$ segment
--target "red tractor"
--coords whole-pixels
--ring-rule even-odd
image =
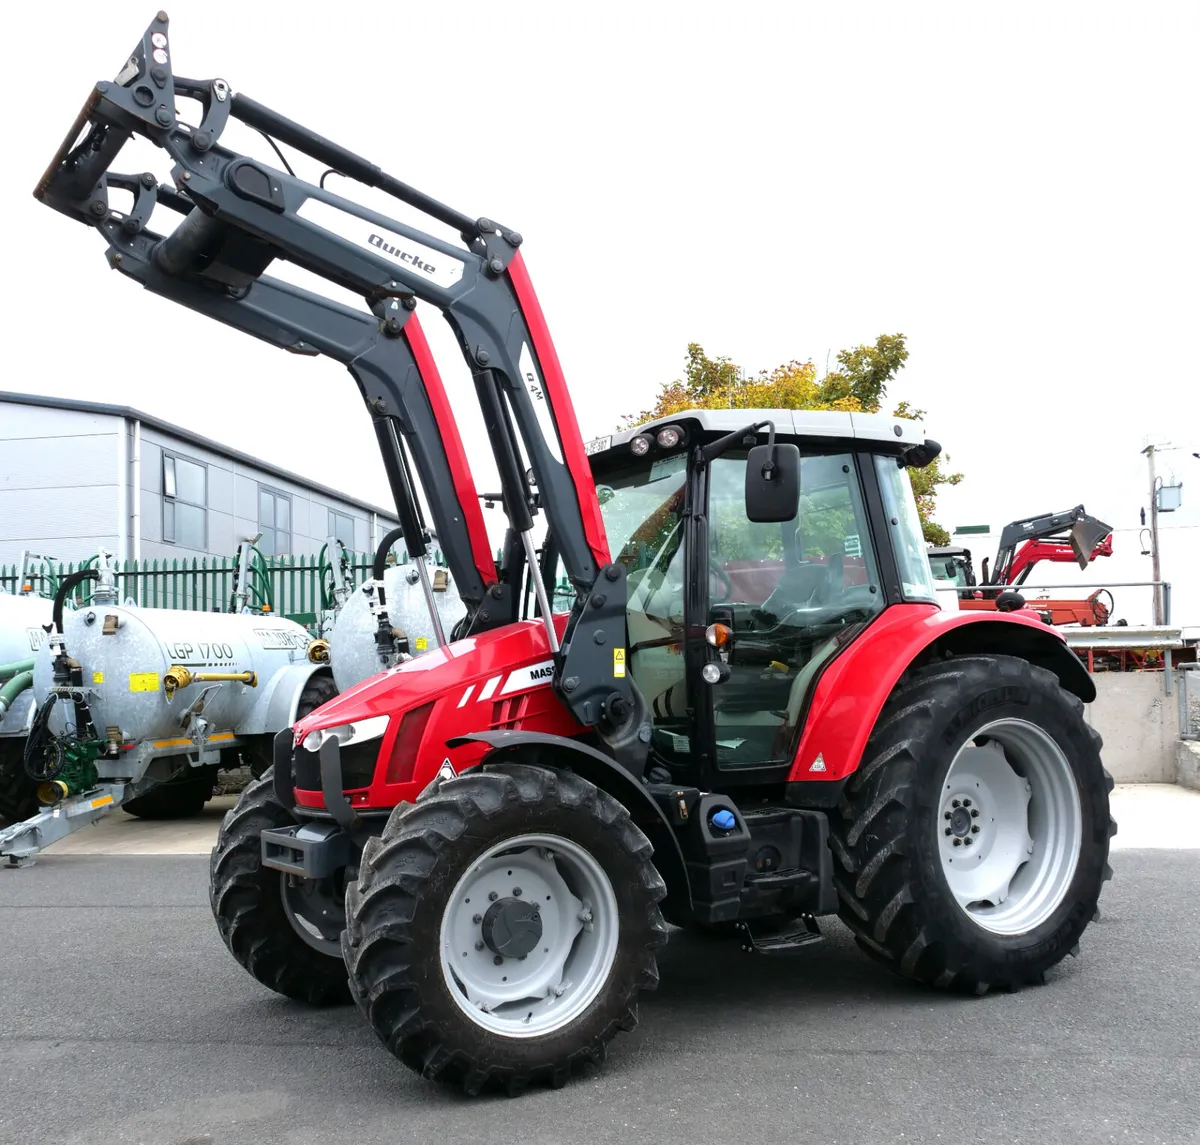
[[[271,990],[316,1004],[353,998],[390,1052],[416,1071],[466,1088],[562,1082],[636,1022],[638,992],[655,987],[669,923],[727,935],[751,953],[782,954],[819,938],[818,917],[839,915],[871,958],[927,985],[978,993],[1039,980],[1080,942],[1108,875],[1110,782],[1082,708],[1095,694],[1086,670],[1057,633],[1029,617],[938,610],[907,469],[929,464],[940,450],[914,423],[876,415],[779,411],[689,412],[585,445],[514,230],[456,212],[217,80],[173,76],[165,15],[159,14],[114,82],[99,83],[36,192],[45,203],[102,231],[112,266],[154,292],[278,346],[343,361],[357,382],[376,430],[409,554],[423,555],[428,512],[468,615],[436,648],[338,695],[275,738],[273,769],[247,789],[222,826],[211,864],[211,903],[222,938],[237,961]],[[477,492],[448,399],[414,313],[419,300],[441,310],[459,337],[493,447],[509,529],[499,562],[489,550]],[[221,143],[230,115],[358,183],[379,188],[452,229],[455,242],[423,232]],[[173,159],[172,184],[108,169],[132,133],[163,147]],[[283,258],[363,297],[364,309],[345,306],[264,273]],[[553,615],[547,603],[562,573],[575,595],[569,613]],[[380,648],[394,639],[381,589],[374,594]],[[149,226],[155,205],[186,216],[164,235]],[[133,207],[114,213],[108,189],[129,191]],[[197,103],[199,123],[177,118],[179,99]]]

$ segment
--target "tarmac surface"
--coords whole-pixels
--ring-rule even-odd
[[[660,961],[662,985],[643,999],[639,1029],[614,1041],[607,1063],[578,1077],[564,1089],[474,1100],[417,1078],[388,1055],[353,1007],[313,1010],[270,994],[236,965],[220,942],[207,903],[207,860],[199,855],[49,853],[30,868],[0,871],[0,998],[0,1144],[5,1145],[144,1143],[148,1145],[297,1145],[323,1142],[552,1145],[631,1140],[641,1145],[810,1141],[831,1145],[870,1142],[1159,1142],[1200,1145],[1200,851],[1199,838],[1189,849],[1119,850],[1102,903],[1102,920],[1086,932],[1079,959],[1067,959],[1044,986],[974,1000],[944,995],[896,979],[860,954],[839,924],[826,923],[827,941],[786,958],[749,957],[725,942],[675,931]],[[1117,820],[1147,834],[1166,805],[1191,818],[1199,807],[1168,791],[1115,798]],[[194,823],[173,825],[189,847],[202,835]],[[166,824],[136,824],[125,835]],[[201,823],[215,829],[218,808]]]

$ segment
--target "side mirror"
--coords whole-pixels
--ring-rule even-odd
[[[954,560],[947,560],[944,567],[946,575],[952,580],[956,578],[957,572],[956,566]]]
[[[798,447],[792,444],[775,443],[750,448],[746,464],[745,502],[747,519],[756,523],[783,523],[793,520],[798,513],[800,488],[800,453]]]

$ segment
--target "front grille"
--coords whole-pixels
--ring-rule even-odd
[[[340,752],[343,790],[354,790],[368,787],[373,779],[381,741],[376,740],[341,747]],[[321,791],[319,755],[306,750],[302,745],[293,750],[293,765],[294,787],[301,790]]]

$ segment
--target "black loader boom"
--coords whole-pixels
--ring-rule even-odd
[[[637,769],[647,754],[648,716],[632,678],[612,672],[613,650],[625,647],[625,568],[611,561],[582,439],[554,347],[518,248],[522,237],[510,228],[451,209],[331,141],[242,94],[220,78],[197,80],[173,75],[166,13],[160,11],[114,81],[97,84],[34,194],[48,205],[101,231],[107,240],[110,265],[161,295],[292,352],[327,355],[349,368],[371,413],[410,554],[423,555],[423,527],[408,465],[410,457],[474,632],[516,618],[517,594],[512,576],[500,580],[488,555],[479,506],[449,409],[413,312],[419,299],[438,307],[449,321],[470,369],[500,476],[505,512],[528,565],[556,663],[554,688],[578,721],[597,730],[614,755]],[[367,186],[379,189],[458,232],[463,245],[447,242],[225,146],[220,138],[231,117]],[[541,507],[577,596],[560,647],[543,584],[533,571],[532,513]],[[135,134],[161,147],[172,158],[171,186],[160,186],[153,174],[119,174],[109,170],[123,146]],[[275,259],[284,259],[364,298],[369,312],[360,312],[266,274]],[[149,225],[156,205],[186,216],[172,231],[159,235]],[[203,109],[200,124],[185,123],[176,113],[176,98],[194,99]],[[123,215],[109,205],[109,188],[131,192],[133,208]]]

